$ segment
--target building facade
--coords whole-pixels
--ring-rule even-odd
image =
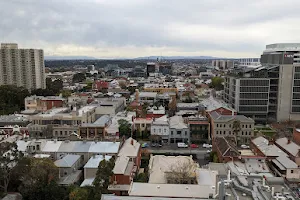
[[[20,87],[24,87],[31,91],[31,90],[41,88],[46,88],[45,73],[44,59],[44,55],[43,50],[39,49],[18,49],[18,45],[13,43],[2,43],[0,50],[0,85],[14,85]]]
[[[225,79],[224,88],[224,100],[236,109],[238,113],[251,117],[258,122],[283,121],[295,121],[300,119],[300,43],[280,43],[278,44],[271,44],[266,46],[266,49],[261,56],[260,62],[262,66],[246,70],[237,74],[229,74]]]

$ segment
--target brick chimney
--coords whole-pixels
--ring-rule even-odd
[[[287,138],[287,144],[290,144],[291,142],[290,138]]]
[[[134,142],[132,138],[131,141],[131,145],[134,145]]]

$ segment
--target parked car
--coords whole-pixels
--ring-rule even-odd
[[[203,148],[212,148],[212,145],[208,144],[203,144]]]
[[[158,147],[162,147],[162,144],[157,144]]]
[[[251,148],[248,146],[243,144],[242,146],[241,144],[241,148],[246,149]]]
[[[145,148],[149,147],[149,144],[148,143],[144,143],[140,146],[143,148]]]
[[[213,151],[211,150],[207,150],[207,153],[211,153]]]
[[[189,146],[187,144],[183,143],[177,143],[178,148],[187,148]]]
[[[156,147],[156,143],[152,143],[151,145],[152,147]]]
[[[193,148],[198,148],[199,146],[195,144],[191,144],[190,147]]]

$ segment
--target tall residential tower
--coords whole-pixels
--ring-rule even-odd
[[[44,55],[43,50],[39,49],[18,49],[18,45],[13,43],[2,43],[0,50],[0,85],[14,85],[20,87],[22,86],[30,90],[41,88],[46,88],[45,77]]]

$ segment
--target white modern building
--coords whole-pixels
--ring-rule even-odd
[[[20,87],[24,87],[30,90],[41,88],[46,88],[45,76],[44,55],[43,50],[39,49],[18,49],[18,45],[14,43],[2,43],[0,50],[0,85],[14,85]]]
[[[151,135],[155,135],[160,136],[163,141],[167,143],[169,142],[170,127],[169,126],[169,120],[165,114],[164,116],[163,116],[159,118],[154,119],[151,126]]]

